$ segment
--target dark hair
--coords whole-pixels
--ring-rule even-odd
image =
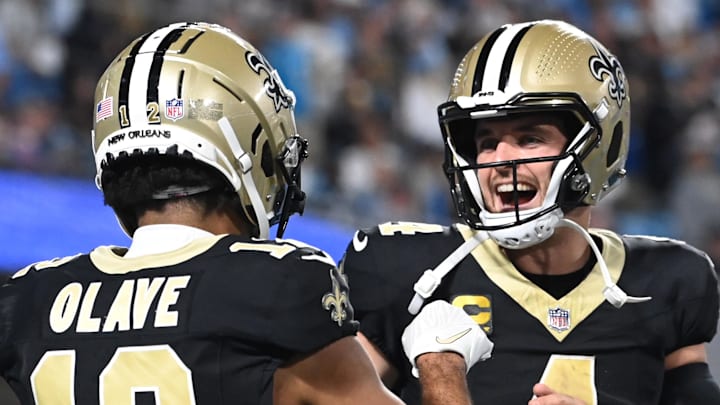
[[[242,213],[242,209],[240,199],[224,176],[214,168],[187,155],[165,155],[146,153],[119,157],[110,161],[103,169],[101,181],[105,204],[112,208],[128,232],[132,233],[137,227],[138,218],[148,210],[161,210],[170,202],[181,200],[197,207],[204,214],[230,207],[236,212]],[[172,188],[182,189],[195,188],[203,188],[201,193],[186,195],[182,193],[164,198],[156,197]]]

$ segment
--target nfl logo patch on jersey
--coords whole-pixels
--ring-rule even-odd
[[[558,307],[556,308],[552,308],[548,310],[548,326],[557,331],[562,332],[568,330],[570,326],[570,316],[569,311]]]
[[[176,121],[184,116],[184,104],[182,99],[174,98],[170,100],[166,100],[165,116],[169,119]]]

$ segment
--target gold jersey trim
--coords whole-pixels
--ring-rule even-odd
[[[90,253],[90,259],[97,269],[102,272],[108,274],[123,274],[151,268],[171,266],[179,264],[189,260],[194,257],[207,251],[226,235],[215,235],[210,237],[202,237],[191,242],[182,248],[167,252],[131,258],[126,258],[123,256],[127,249],[113,246],[102,246],[97,248]]]
[[[583,281],[563,297],[556,299],[522,275],[508,259],[497,244],[489,238],[471,253],[490,280],[506,293],[529,314],[536,318],[557,341],[562,342],[573,330],[605,301],[602,291],[605,286],[600,269],[597,263]],[[590,233],[602,239],[603,244],[602,256],[605,261],[613,283],[617,283],[625,263],[625,250],[622,242],[618,235],[610,231],[598,229],[589,229]],[[548,310],[558,308],[569,311],[569,327],[561,332],[552,328],[548,325]],[[472,229],[465,227],[457,227],[464,239],[472,238]]]

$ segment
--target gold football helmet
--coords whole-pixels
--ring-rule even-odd
[[[279,223],[278,238],[282,235],[290,215],[303,210],[304,194],[300,189],[300,165],[307,155],[307,142],[297,134],[294,112],[295,96],[283,84],[278,74],[254,46],[224,27],[205,23],[175,23],[145,34],[132,42],[115,58],[101,77],[96,87],[93,138],[93,147],[97,171],[96,184],[102,190],[102,170],[114,159],[127,155],[150,153],[187,155],[214,168],[224,176],[240,197],[245,215],[257,226],[260,237],[267,238],[270,226]],[[128,233],[135,232],[119,219]]]
[[[628,152],[630,124],[630,104],[628,83],[620,63],[603,45],[586,33],[571,25],[560,21],[543,20],[526,23],[505,25],[485,36],[470,49],[457,68],[451,87],[448,101],[437,108],[445,145],[446,155],[444,167],[459,216],[475,229],[487,230],[496,241],[507,248],[523,248],[540,242],[550,237],[563,213],[581,205],[594,205],[619,184],[625,173],[625,163]],[[476,120],[517,114],[558,111],[577,119],[577,134],[568,134],[567,148],[561,155],[480,165],[476,164],[476,146],[473,138]],[[541,160],[556,162],[548,193],[541,207],[524,210],[518,209],[517,198],[514,212],[490,213],[485,208],[476,173],[479,168],[504,165],[510,167]]]

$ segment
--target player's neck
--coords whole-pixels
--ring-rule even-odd
[[[526,272],[536,274],[559,275],[571,273],[580,269],[586,264],[592,253],[591,249],[581,233],[573,229],[565,227],[558,227],[551,238],[535,246],[520,250],[505,250],[505,254],[516,267]],[[589,209],[573,214],[566,217],[587,229],[589,222]]]
[[[181,204],[167,206],[161,211],[150,210],[145,212],[138,220],[139,226],[158,224],[177,224],[195,227],[217,235],[222,234],[235,234],[246,235],[247,233],[244,226],[235,215],[226,211],[213,211],[205,213],[190,206]]]

